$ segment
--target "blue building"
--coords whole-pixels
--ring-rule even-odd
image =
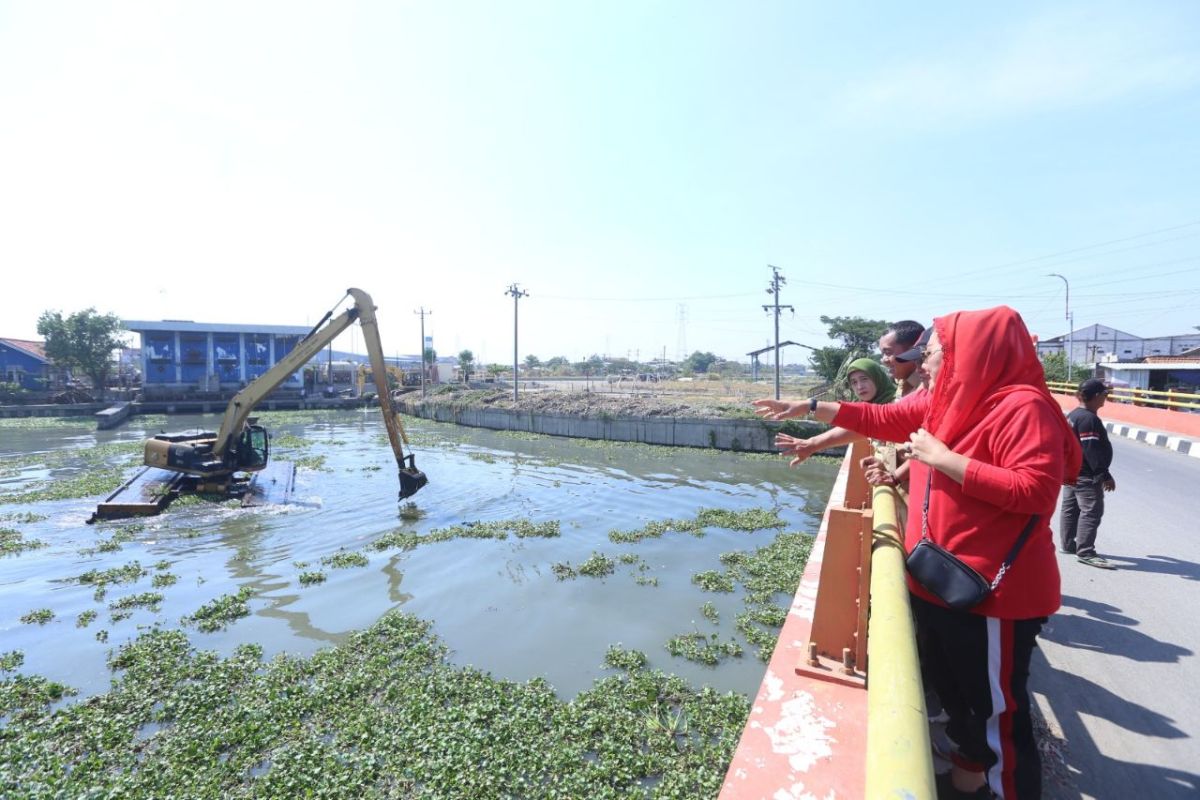
[[[0,338],[0,382],[15,383],[28,390],[35,391],[48,389],[51,364],[45,355],[43,342],[8,338]]]
[[[203,392],[230,392],[238,390],[265,372],[285,357],[308,332],[310,328],[297,326],[227,324],[172,320],[156,321],[125,320],[123,326],[141,336],[141,368],[144,395],[148,397]],[[280,386],[280,390],[303,390],[302,374],[298,371]]]

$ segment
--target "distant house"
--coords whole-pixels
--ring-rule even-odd
[[[1052,338],[1039,340],[1037,346],[1039,357],[1047,354],[1065,352],[1069,346],[1071,350],[1071,362],[1078,364],[1093,364],[1107,361],[1130,362],[1153,356],[1176,356],[1200,347],[1200,332],[1168,336],[1144,338],[1103,325],[1096,324]]]
[[[0,381],[17,384],[25,389],[34,391],[47,389],[50,377],[51,365],[45,354],[44,342],[9,338],[0,338]]]
[[[220,392],[236,391],[272,367],[288,354],[309,331],[309,327],[297,326],[223,324],[175,320],[149,321],[125,320],[124,327],[140,335],[140,368],[144,392],[147,397],[160,396],[199,391]],[[279,387],[285,391],[302,389],[302,377],[298,371]]]

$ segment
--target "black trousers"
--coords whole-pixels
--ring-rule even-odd
[[[1060,543],[1063,550],[1070,550],[1070,544],[1074,543],[1076,552],[1080,555],[1094,555],[1096,535],[1104,512],[1104,494],[1102,481],[1097,478],[1081,477],[1076,485],[1063,487],[1062,505],[1060,519]]]
[[[998,798],[1037,798],[1041,796],[1041,763],[1034,739],[1027,687],[1030,661],[1037,636],[1046,619],[1004,620],[946,608],[911,596],[918,637],[922,644],[923,674],[931,681],[949,717],[946,732],[958,747],[951,761],[968,770],[985,772],[988,784]]]

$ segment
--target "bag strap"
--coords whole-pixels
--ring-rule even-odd
[[[1035,514],[1030,517],[1028,522],[1007,555],[995,577],[990,584],[990,590],[995,590],[1021,550],[1039,519],[1039,515]],[[928,541],[928,514],[932,482],[933,468],[929,467],[928,476],[922,512],[922,541]]]

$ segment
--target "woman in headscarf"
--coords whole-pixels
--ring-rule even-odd
[[[1073,482],[1082,458],[1078,444],[1045,384],[1044,373],[1025,325],[1016,311],[1004,306],[982,311],[958,312],[934,320],[934,330],[921,355],[921,373],[931,390],[909,402],[892,404],[754,402],[766,418],[781,419],[807,411],[820,419],[871,437],[909,442],[914,505],[927,502],[927,513],[909,513],[905,548],[911,552],[923,534],[992,582],[1027,524],[1031,532],[997,586],[982,603],[968,610],[953,610],[909,576],[912,606],[931,679],[950,718],[946,731],[958,748],[950,754],[952,787],[963,796],[1040,797],[1040,765],[1032,730],[1027,685],[1030,659],[1041,624],[1060,607],[1060,581],[1049,523],[1062,483]]]
[[[891,379],[884,367],[873,359],[864,357],[851,362],[847,371],[847,383],[859,401],[879,404],[892,402],[896,392],[895,382]]]

